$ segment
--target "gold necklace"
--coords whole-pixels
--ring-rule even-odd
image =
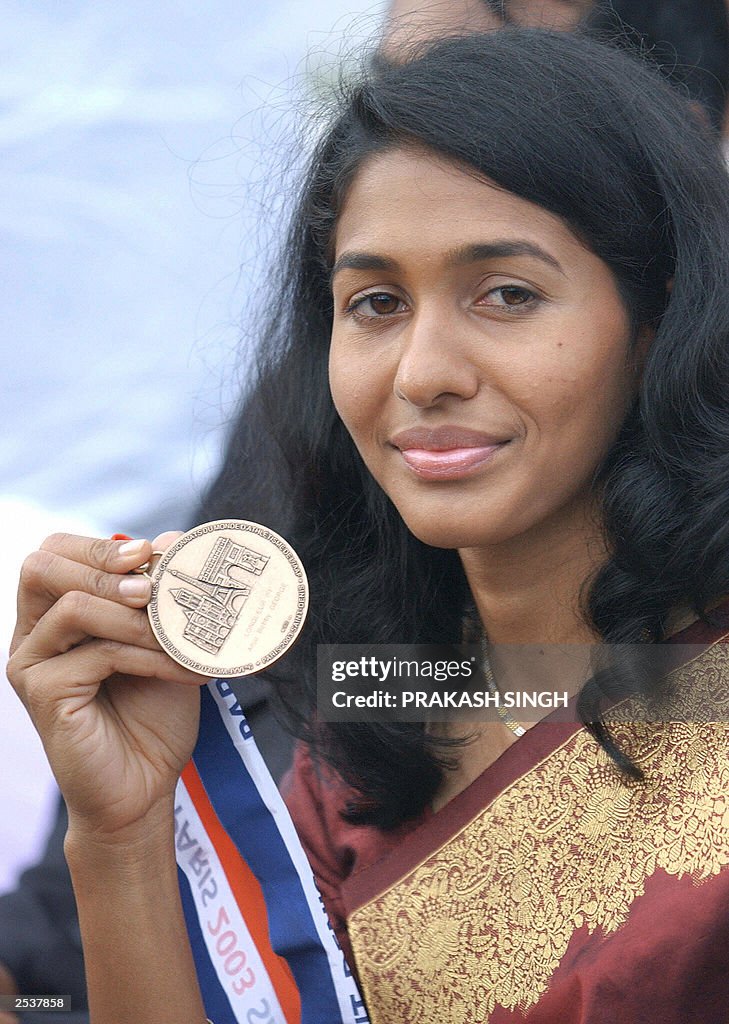
[[[501,722],[513,733],[518,737],[523,736],[527,730],[510,714],[509,710],[501,706],[501,694],[496,683],[490,661],[488,650],[488,644],[485,639],[482,643],[482,658],[483,670],[488,690],[491,696],[496,699],[496,708],[497,714]]]

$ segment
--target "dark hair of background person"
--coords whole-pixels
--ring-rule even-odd
[[[705,111],[712,131],[717,135],[721,133],[729,89],[729,16],[725,0],[596,0],[591,4],[575,3],[576,8],[591,8],[581,17],[578,9],[579,30],[625,49],[639,53]],[[518,23],[519,17],[509,0],[483,0],[485,6],[506,25]],[[534,7],[539,7],[539,0],[535,0]]]
[[[200,516],[257,518],[286,534],[302,557],[312,585],[309,618],[300,642],[272,674],[289,723],[363,796],[348,809],[349,821],[390,827],[423,811],[436,792],[453,751],[418,724],[316,723],[316,643],[457,643],[475,610],[457,552],[427,547],[412,536],[365,466],[331,402],[326,369],[333,307],[329,279],[337,217],[352,179],[368,156],[402,146],[417,146],[444,157],[559,216],[612,271],[634,327],[652,324],[656,330],[635,404],[594,482],[601,497],[609,560],[585,586],[584,614],[603,640],[629,652],[654,647],[644,641],[663,637],[670,611],[686,605],[702,616],[729,588],[729,182],[718,152],[673,89],[636,58],[571,34],[511,29],[436,43],[410,64],[369,68],[343,98],[340,114],[315,151],[278,268],[270,274],[272,297],[256,385],[244,401],[229,441],[225,466],[203,503]],[[654,685],[650,674],[628,652],[604,678],[592,678],[580,694],[579,710],[592,732],[626,771],[635,773],[628,752],[617,750],[602,718],[606,692],[639,692]]]
[[[634,49],[660,69],[695,102],[701,104],[708,116],[711,128],[717,136],[721,133],[729,89],[729,17],[725,0],[596,0],[595,6],[585,22],[585,31],[627,49]]]

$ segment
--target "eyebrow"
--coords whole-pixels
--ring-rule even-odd
[[[331,270],[330,279],[334,278],[337,273],[344,269],[361,270],[396,270],[398,265],[394,260],[371,253],[351,251],[343,253],[335,262]]]
[[[471,244],[449,251],[446,257],[446,264],[453,266],[462,266],[494,258],[505,258],[521,256],[530,256],[543,262],[564,274],[563,269],[558,261],[548,252],[534,243],[526,240],[496,240],[491,242]],[[331,280],[340,271],[345,269],[360,270],[378,270],[389,271],[398,269],[397,261],[374,253],[351,251],[342,254],[334,263],[331,273]]]

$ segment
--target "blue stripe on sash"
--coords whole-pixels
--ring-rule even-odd
[[[288,961],[301,996],[302,1024],[329,1024],[342,1019],[327,955],[321,944],[298,874],[275,822],[233,743],[214,699],[207,689],[203,687],[200,734],[193,758],[209,799],[221,823],[261,885],[267,906],[270,938],[273,949]]]
[[[211,961],[201,929],[196,906],[192,894],[189,881],[182,869],[178,867],[178,873],[182,905],[200,987],[203,994],[206,1012],[216,1024],[237,1024],[235,1015]]]

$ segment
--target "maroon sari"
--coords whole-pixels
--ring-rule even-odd
[[[340,782],[317,775],[301,751],[287,799],[344,946],[351,949],[373,1024],[424,1022],[428,1024],[603,1024],[727,1024],[729,1015],[729,701],[713,723],[701,722],[698,714],[663,723],[616,721],[612,732],[646,774],[643,782],[628,782],[584,728],[573,723],[541,721],[512,746],[472,784],[441,809],[393,835],[345,825],[338,814],[347,795]],[[697,655],[675,672],[678,689],[697,707],[726,693],[729,671],[729,606],[723,606],[721,628],[712,631],[697,623],[672,639],[697,646]]]

